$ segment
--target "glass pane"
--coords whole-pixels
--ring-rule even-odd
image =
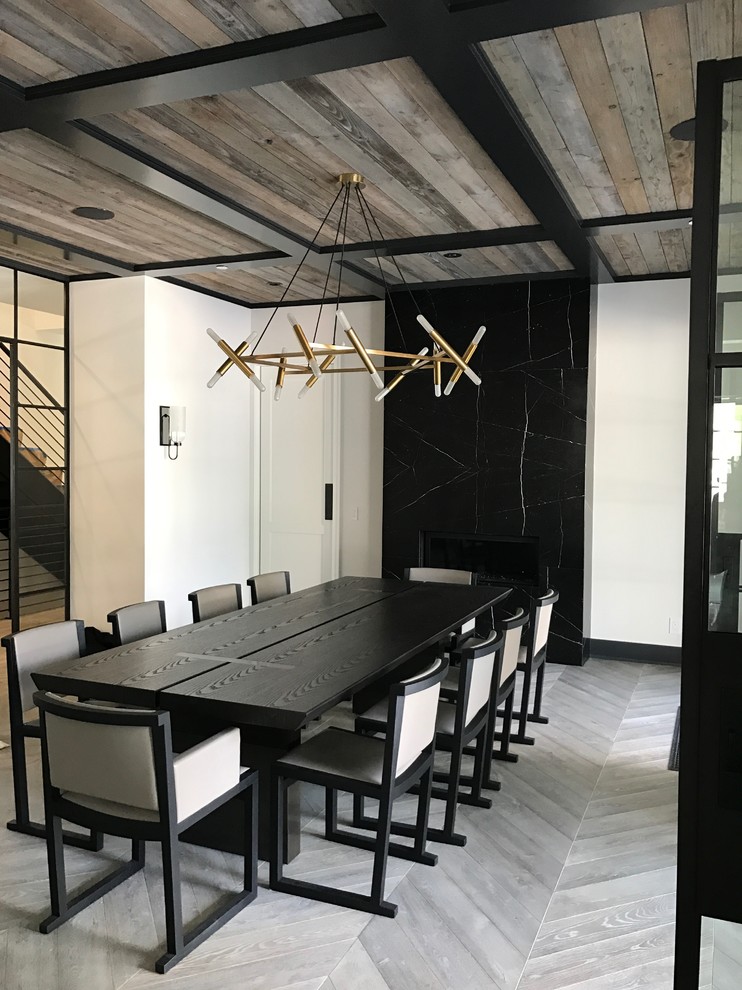
[[[701,964],[699,983],[699,990],[723,990],[742,986],[742,924],[704,917],[702,923]]]
[[[21,628],[27,628],[41,621],[49,622],[64,618],[66,579],[66,520],[64,490],[65,472],[46,467],[38,452],[21,448],[17,464],[16,515],[18,554],[19,592],[18,601]]]
[[[742,631],[740,604],[740,561],[742,553],[742,368],[727,368],[718,372],[713,414],[713,431],[711,485],[712,498],[709,573],[709,630],[732,632]]]
[[[0,267],[0,336],[8,337],[12,337],[14,333],[14,321],[13,312],[14,300],[13,271],[10,269]]]
[[[717,311],[716,350],[720,352],[742,352],[742,215],[739,205],[742,201],[742,81],[734,81],[724,85],[722,117],[720,184],[720,208],[718,230],[718,272],[717,289],[719,296]]]
[[[63,283],[26,273],[18,272],[18,335],[19,339],[40,343],[51,344],[62,347],[64,343],[64,311],[65,295]]]

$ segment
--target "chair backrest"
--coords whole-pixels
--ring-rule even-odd
[[[502,663],[499,684],[501,688],[516,671],[518,660],[523,626],[528,622],[528,615],[524,609],[520,608],[512,616],[497,621],[496,626],[503,634],[503,646]]]
[[[82,620],[70,620],[40,626],[18,632],[3,638],[1,642],[6,649],[8,672],[9,699],[11,707],[18,706],[17,711],[19,715],[33,706],[33,694],[36,689],[31,677],[33,673],[61,662],[80,658],[84,654],[85,646],[84,624]]]
[[[257,604],[290,594],[290,573],[286,571],[276,571],[253,576],[246,581],[251,594],[251,604]]]
[[[496,664],[498,652],[502,647],[504,639],[503,633],[495,628],[485,639],[472,638],[466,641],[458,652],[461,657],[459,680],[458,704],[463,705],[463,726],[468,726],[477,714],[489,703],[497,684],[496,673]]]
[[[167,798],[168,774],[172,777],[172,756],[169,713],[111,707],[88,702],[71,701],[40,690],[33,696],[41,715],[42,754],[45,780],[67,800],[122,817],[149,819],[159,817]],[[112,802],[116,807],[105,806],[96,808],[96,802]]]
[[[474,574],[469,571],[453,569],[424,567],[405,568],[404,576],[405,580],[426,582],[470,585],[474,583]]]
[[[554,604],[559,600],[559,593],[551,589],[545,595],[535,600],[532,619],[534,627],[533,636],[533,657],[537,656],[547,645],[551,618]]]
[[[391,779],[396,779],[415,763],[422,754],[432,748],[435,739],[436,719],[441,683],[448,668],[448,661],[439,657],[426,669],[413,677],[392,686],[389,693],[388,730],[386,737],[385,771],[391,773]]]
[[[188,594],[188,600],[192,603],[193,618],[194,622],[202,621],[237,610],[242,608],[242,593],[240,584],[224,584],[200,589]]]
[[[107,619],[112,624],[112,630],[117,645],[121,645],[159,634],[166,631],[165,601],[153,600],[121,607],[108,614]]]

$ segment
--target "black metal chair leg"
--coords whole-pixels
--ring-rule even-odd
[[[47,827],[47,855],[49,874],[51,913],[52,917],[62,918],[66,914],[67,904],[64,851],[61,821],[59,817],[53,816]]]
[[[501,733],[495,733],[494,739],[500,742],[500,748],[492,751],[492,759],[501,761],[516,763],[519,755],[510,753],[510,746],[513,716],[514,696],[514,692],[511,692],[507,698],[503,714],[503,725]],[[488,786],[492,786],[496,791],[500,789],[499,782],[491,779],[488,782]],[[498,785],[494,788],[494,783]]]
[[[244,890],[257,895],[258,838],[259,825],[258,820],[257,780],[244,792],[244,818],[245,822]]]
[[[379,810],[379,825],[376,835],[376,849],[374,858],[371,893],[372,902],[379,906],[384,904],[384,894],[392,820],[392,800],[390,794],[384,793],[381,798]]]
[[[331,841],[337,833],[338,821],[338,795],[336,789],[329,787],[325,789],[325,837]]]
[[[164,973],[176,958],[182,955],[185,945],[182,918],[182,904],[177,842],[177,835],[171,832],[162,842],[162,854],[167,953],[156,962],[156,972]]]
[[[416,833],[414,843],[414,850],[421,858],[425,855],[426,847],[433,772],[432,767],[424,774],[420,781],[416,825]]]
[[[527,718],[529,722],[541,724],[549,724],[549,718],[541,714],[545,665],[545,661],[542,661],[537,671],[533,712],[528,714]]]
[[[271,888],[282,880],[284,863],[283,850],[283,842],[285,811],[285,792],[283,784],[283,778],[277,774],[271,774],[271,816],[273,825],[271,833],[270,878]]]

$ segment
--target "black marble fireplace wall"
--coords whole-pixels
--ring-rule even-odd
[[[434,398],[432,374],[410,374],[385,400],[383,567],[385,575],[401,576],[404,567],[417,564],[420,530],[438,530],[497,535],[538,536],[550,586],[561,592],[551,629],[548,659],[575,664],[583,660],[584,510],[587,377],[590,292],[587,280],[561,280],[443,289],[417,293],[414,300],[406,293],[395,293],[386,313],[386,348],[416,352],[430,340],[415,319],[418,307],[461,354],[480,324],[488,330],[472,362],[483,382],[479,389],[463,376],[449,397]],[[444,386],[451,372],[444,371]]]

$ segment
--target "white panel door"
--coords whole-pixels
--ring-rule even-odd
[[[334,520],[338,519],[339,434],[338,423],[340,390],[337,375],[326,375],[301,399],[296,398],[305,381],[304,376],[287,376],[280,401],[273,401],[274,370],[265,369],[263,376],[268,388],[261,400],[261,510],[260,571],[289,570],[293,590],[298,590],[337,577],[339,572],[338,522],[325,520],[325,484],[332,484],[334,492]]]

